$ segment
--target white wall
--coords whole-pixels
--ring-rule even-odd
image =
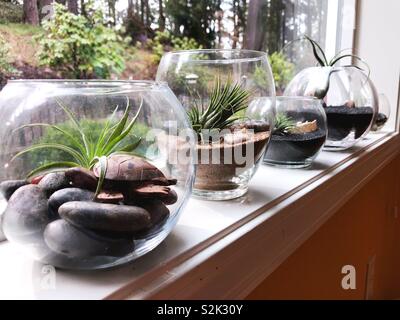
[[[379,93],[385,93],[389,99],[392,109],[391,121],[388,125],[394,126],[396,117],[395,112],[399,107],[400,62],[400,0],[358,0],[357,13],[357,21],[355,37],[355,52],[365,60],[367,61],[371,69],[371,78],[375,84]]]

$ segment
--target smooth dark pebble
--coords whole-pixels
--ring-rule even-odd
[[[50,221],[48,213],[48,201],[46,192],[36,185],[27,185],[18,189],[11,197],[5,210],[3,220],[3,229],[7,238],[12,241],[20,242],[35,241],[39,235]]]
[[[118,232],[136,232],[148,228],[151,224],[151,216],[146,210],[140,207],[132,206],[107,204],[83,201],[85,202],[78,202],[77,201],[64,203],[58,210],[61,217],[76,226],[96,230]]]
[[[84,189],[76,188],[68,188],[59,190],[52,194],[48,201],[49,208],[50,214],[52,218],[59,218],[58,210],[60,206],[67,202],[76,201],[90,201],[94,199],[95,194],[92,192]]]
[[[38,184],[39,188],[40,187],[50,195],[56,191],[57,191],[61,189],[72,187],[71,186],[64,172],[53,172],[55,173],[50,173],[44,176]]]
[[[8,202],[12,195],[15,191],[23,186],[27,185],[29,183],[25,180],[7,180],[9,181],[4,181],[1,183],[0,184],[0,192]]]
[[[99,256],[104,256],[121,257],[133,252],[135,248],[133,240],[123,239],[112,239],[101,236],[92,231],[84,230],[76,227],[64,220],[60,219],[48,224],[44,232],[44,239],[48,247],[56,253],[65,255],[72,258],[80,257],[81,258]]]

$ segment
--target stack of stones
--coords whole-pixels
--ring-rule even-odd
[[[128,155],[113,155],[108,158],[107,171],[103,186],[103,192],[95,197],[95,192],[99,177],[99,167],[95,167],[93,171],[77,167],[61,172],[50,173],[29,182],[24,180],[5,181],[0,184],[0,191],[8,202],[4,215],[4,228],[7,238],[20,243],[34,245],[43,242],[52,252],[71,258],[88,258],[98,256],[122,257],[135,251],[135,240],[144,239],[161,228],[171,213],[167,207],[177,202],[177,193],[169,187],[176,184],[176,180],[166,178],[160,170],[141,158]]]

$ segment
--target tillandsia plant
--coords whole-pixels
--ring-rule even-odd
[[[81,167],[92,170],[94,166],[99,162],[100,172],[96,195],[101,191],[102,186],[107,170],[107,157],[116,153],[124,153],[133,154],[135,149],[139,146],[141,139],[139,136],[136,141],[126,144],[125,140],[132,130],[143,105],[142,99],[139,109],[133,118],[129,121],[129,114],[131,107],[127,97],[127,104],[122,118],[114,124],[113,122],[116,113],[119,107],[117,106],[112,115],[105,124],[100,134],[96,140],[92,140],[88,138],[89,134],[82,126],[71,110],[58,100],[56,101],[66,114],[73,125],[68,129],[64,129],[59,126],[43,123],[37,123],[25,125],[17,129],[18,130],[29,127],[47,127],[57,131],[72,143],[72,147],[61,144],[59,140],[49,143],[38,143],[28,147],[15,155],[11,160],[12,161],[21,156],[41,149],[51,149],[61,151],[67,154],[71,157],[72,161],[57,161],[49,162],[36,168],[27,174],[28,179],[48,172],[65,170],[66,168]],[[75,131],[79,133],[79,138],[76,137]]]
[[[273,134],[278,135],[284,135],[290,133],[291,131],[295,126],[296,125],[294,120],[290,117],[283,113],[277,113],[275,117],[275,124],[273,132]]]
[[[346,58],[351,58],[359,61],[366,66],[368,70],[367,81],[368,81],[370,74],[370,69],[367,63],[363,59],[356,55],[349,53],[344,52],[351,49],[344,49],[335,54],[329,61],[324,51],[319,43],[308,36],[303,37],[294,41],[307,40],[311,44],[314,56],[318,64],[318,66],[331,68],[332,69],[328,72],[326,82],[322,85],[320,89],[314,92],[314,96],[319,99],[324,99],[329,89],[330,83],[330,77],[334,72],[338,72],[334,68],[337,63],[342,60]],[[358,66],[353,63],[345,65],[341,68],[355,68],[365,72],[365,70]],[[293,41],[286,45],[286,46],[291,45]]]
[[[237,83],[233,83],[230,79],[224,84],[222,84],[220,78],[218,77],[212,90],[210,101],[207,106],[195,106],[188,111],[188,116],[194,130],[202,142],[205,142],[201,131],[206,130],[218,132],[228,127],[238,120],[244,117],[239,114],[248,107],[249,100],[251,93],[242,88],[241,84]]]

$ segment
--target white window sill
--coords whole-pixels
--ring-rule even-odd
[[[210,202],[191,199],[171,235],[156,249],[144,257],[124,267],[107,271],[85,272],[56,271],[55,287],[43,285],[46,275],[42,265],[29,259],[13,245],[7,242],[0,243],[0,299],[51,299],[158,298],[172,299],[199,298],[243,298],[250,292],[314,232],[350,197],[376,173],[399,153],[400,137],[393,133],[371,134],[352,150],[338,153],[322,152],[313,167],[307,170],[289,170],[262,166],[252,181],[248,195],[238,200],[223,202]]]

